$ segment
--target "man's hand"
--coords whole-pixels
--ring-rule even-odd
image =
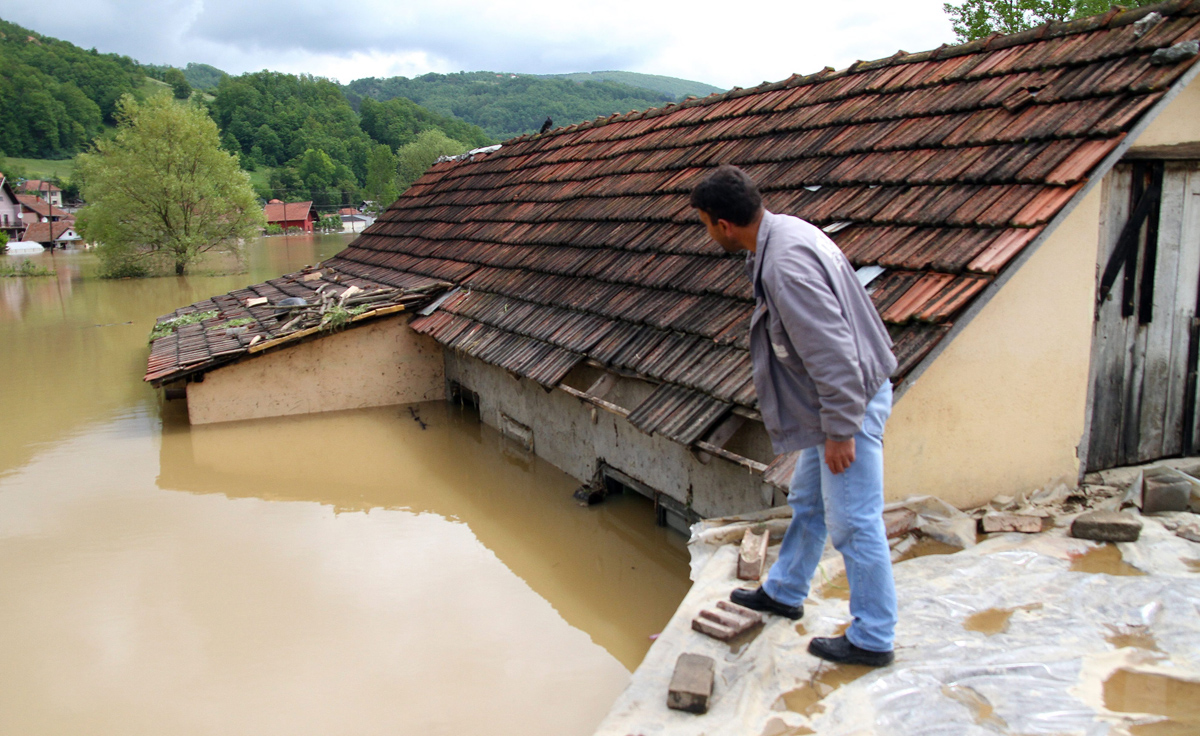
[[[844,441],[836,441],[828,438],[825,443],[825,462],[833,474],[839,474],[845,471],[855,460],[855,442],[854,438]]]

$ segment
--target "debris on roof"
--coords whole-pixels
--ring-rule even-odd
[[[433,279],[395,274],[384,280],[374,280],[364,275],[368,270],[354,263],[340,269],[333,259],[318,266],[202,301],[159,318],[151,335],[151,351],[144,380],[156,386],[218,367],[255,353],[293,343],[323,331],[331,331],[390,314],[415,311],[435,298],[450,285]]]

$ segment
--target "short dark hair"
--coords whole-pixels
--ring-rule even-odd
[[[762,206],[762,199],[757,185],[744,171],[734,166],[726,164],[720,166],[693,189],[690,196],[690,206],[705,212],[714,220],[725,220],[737,226],[749,225],[757,216]]]

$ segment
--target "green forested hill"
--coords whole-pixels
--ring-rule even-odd
[[[183,71],[186,81],[195,89],[203,91],[210,91],[216,88],[221,80],[229,74],[215,67],[205,64],[192,62],[187,64]]]
[[[548,116],[557,127],[619,112],[661,106],[686,94],[704,94],[716,88],[683,80],[622,72],[605,72],[560,76],[515,75],[486,72],[424,75],[416,78],[360,79],[344,87],[324,78],[264,71],[233,77],[210,65],[191,63],[183,70],[168,66],[142,65],[127,57],[90,51],[0,20],[0,156],[28,159],[65,159],[85,149],[113,123],[117,100],[127,93],[139,99],[164,92],[206,107],[221,131],[222,145],[255,175],[260,196],[294,201],[311,199],[324,209],[351,203],[359,197],[387,203],[439,155],[453,154],[539,129]]]
[[[117,100],[124,94],[136,92],[142,84],[144,76],[138,64],[128,57],[85,50],[70,43],[45,36],[0,19],[0,152],[10,156],[37,158],[66,158],[80,150],[102,131],[104,123],[112,123]]]
[[[677,98],[663,93],[609,81],[590,81],[578,82],[560,78],[480,72],[463,72],[455,74],[427,74],[411,79],[403,77],[358,79],[342,88],[350,102],[359,107],[366,98],[382,101],[403,97],[435,112],[453,116],[482,128],[488,135],[501,140],[538,130],[547,117],[552,118],[556,127],[615,113],[660,106]]]
[[[549,75],[539,75],[545,78],[559,78],[577,82],[594,81],[609,81],[654,91],[670,96],[676,101],[681,101],[689,96],[703,97],[716,92],[724,92],[722,88],[699,82],[666,76],[623,71],[596,71]]]
[[[492,142],[478,127],[433,113],[403,99],[362,105],[362,116],[355,112],[337,85],[327,79],[265,71],[220,79],[209,110],[221,130],[225,149],[239,153],[245,168],[273,167],[266,196],[284,199],[312,199],[320,205],[350,204],[358,187],[367,182],[371,154],[381,144],[394,154],[396,150],[415,141],[422,132],[433,130],[458,143],[462,150]]]

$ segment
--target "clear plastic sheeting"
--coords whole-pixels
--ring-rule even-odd
[[[822,579],[841,571],[840,557],[828,548],[800,623],[769,615],[766,626],[749,641],[720,642],[691,630],[691,619],[744,583],[736,579],[737,544],[746,528],[765,522],[775,538],[787,522],[787,510],[772,510],[758,515],[702,522],[692,528],[693,587],[598,730],[604,736],[667,734],[683,736],[818,734],[822,736],[932,734],[1127,734],[1132,726],[1157,722],[1179,709],[1164,692],[1106,707],[1109,678],[1157,675],[1193,686],[1200,678],[1200,545],[1173,534],[1171,517],[1146,517],[1139,542],[1112,547],[1067,537],[1070,518],[1059,517],[1060,527],[1037,535],[1001,534],[952,554],[917,557],[895,565],[900,616],[894,665],[878,670],[823,664],[805,651],[810,637],[837,635],[850,620],[847,600],[820,597]],[[696,715],[668,710],[664,702],[676,658],[686,651],[710,656],[716,661],[716,680],[708,714]],[[907,502],[925,533],[958,534],[967,515],[928,498]]]

